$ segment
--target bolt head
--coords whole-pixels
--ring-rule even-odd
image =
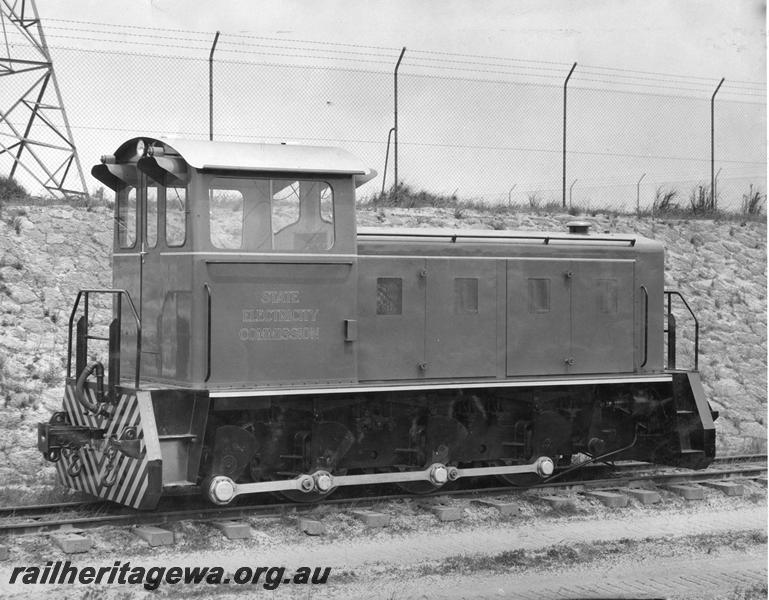
[[[322,473],[317,476],[315,480],[315,484],[317,488],[320,492],[326,492],[330,490],[333,484],[332,479],[330,475],[326,473]]]
[[[538,460],[537,466],[538,472],[541,477],[548,477],[553,474],[554,470],[554,464],[552,460],[548,457],[543,457]]]
[[[213,479],[209,487],[209,497],[214,503],[223,505],[230,503],[235,496],[235,484],[229,477],[220,476]]]
[[[448,480],[448,471],[445,466],[441,465],[436,465],[432,470],[430,475],[433,483],[440,485],[445,484]]]

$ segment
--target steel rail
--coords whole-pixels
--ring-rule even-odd
[[[31,517],[42,516],[69,511],[110,506],[110,502],[99,500],[88,500],[84,501],[63,502],[59,503],[10,506],[0,507],[0,520],[8,518],[19,517]]]
[[[100,500],[79,500],[75,501],[38,504],[31,504],[4,506],[0,506],[0,519],[12,517],[41,516],[69,511],[85,509],[114,509],[120,506],[108,501]],[[614,463],[610,465],[602,464],[591,464],[576,472],[583,474],[592,470],[604,470],[611,467],[613,473],[618,474],[625,472],[636,472],[642,469],[650,470],[664,468],[650,463],[635,461],[624,461],[620,463]],[[746,454],[744,455],[729,455],[715,457],[710,468],[716,465],[739,462],[767,462],[767,454]]]
[[[448,489],[440,487],[427,494],[417,495],[408,493],[368,494],[324,499],[323,504],[341,507],[365,507],[388,501],[437,497],[459,498],[481,495],[485,497],[506,494],[515,494],[530,490],[599,490],[628,488],[633,483],[648,482],[659,486],[743,478],[754,478],[767,473],[767,465],[746,464],[726,465],[722,468],[697,471],[683,471],[674,469],[669,472],[659,472],[660,467],[647,463],[630,463],[615,468],[613,475],[595,478],[545,482],[524,486],[475,486],[465,489]],[[224,506],[198,506],[190,508],[147,512],[137,512],[120,506],[115,514],[84,515],[80,514],[56,519],[0,523],[0,538],[36,533],[46,533],[65,528],[86,529],[108,526],[161,525],[185,520],[202,521],[251,517],[263,519],[277,519],[289,512],[302,513],[311,511],[318,505],[311,503],[277,501],[269,504],[248,504]],[[4,510],[31,508],[41,510],[52,506],[56,512],[70,508],[83,508],[90,504],[107,508],[112,505],[102,502],[61,504],[59,505],[38,505],[34,507],[10,507]],[[762,455],[749,455],[742,457],[723,457],[719,462],[735,461],[754,462],[767,458]],[[592,470],[608,469],[612,467],[595,465]],[[19,511],[18,517],[25,516]],[[38,516],[46,516],[42,511]]]

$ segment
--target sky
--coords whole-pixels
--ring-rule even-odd
[[[765,2],[750,0],[406,0],[230,0],[224,4],[183,0],[65,0],[38,0],[40,17],[198,30],[214,30],[295,39],[307,39],[381,46],[409,46],[427,50],[557,61],[575,61],[593,64],[712,77],[716,82],[725,72],[740,80],[764,80],[766,71],[765,30]]]
[[[441,0],[357,0],[192,2],[185,0],[37,0],[84,170],[133,133],[203,137],[207,132],[207,55],[215,30],[223,32],[217,50],[215,120],[218,139],[336,145],[355,152],[383,174],[387,133],[392,124],[392,70],[401,47],[407,48],[400,75],[399,178],[432,191],[484,198],[528,197],[560,194],[561,88],[572,63],[579,63],[569,84],[569,182],[579,180],[574,196],[583,204],[618,192],[635,200],[637,180],[643,173],[646,199],[667,180],[686,188],[710,177],[710,96],[723,76],[727,79],[719,95],[716,147],[724,191],[732,181],[735,195],[752,180],[765,185],[766,123],[765,92],[766,69],[765,3],[751,0]],[[368,185],[372,190],[383,183],[380,177]],[[393,180],[391,161],[385,182]],[[167,57],[188,56],[185,62]]]

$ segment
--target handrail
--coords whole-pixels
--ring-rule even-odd
[[[208,382],[211,374],[211,341],[212,319],[212,312],[211,308],[212,304],[212,296],[210,287],[208,283],[204,283],[203,286],[207,294],[207,324],[206,353],[206,374],[204,382]]]
[[[124,289],[82,289],[78,293],[69,318],[68,327],[67,377],[71,378],[72,340],[72,330],[74,321],[81,299],[85,294],[85,299],[84,314],[87,319],[90,294],[108,294],[120,297],[125,296],[135,322],[137,339],[136,349],[135,385],[138,389],[140,378],[141,348],[141,320],[134,304],[128,291]],[[122,315],[118,313],[118,321],[122,320]]]
[[[434,233],[407,232],[395,230],[391,231],[382,230],[380,231],[357,231],[358,237],[399,237],[422,238],[449,238],[453,244],[460,238],[475,239],[501,239],[542,240],[545,245],[553,241],[592,242],[611,242],[626,243],[633,247],[637,238],[601,237],[582,235],[525,235],[490,233],[464,233],[456,232]]]
[[[649,298],[647,287],[643,285],[639,287],[644,292],[644,359],[640,366],[641,369],[647,364],[648,360],[648,330],[649,320],[648,316]]]
[[[671,314],[671,300],[674,295],[680,298],[686,308],[694,321],[695,327],[694,347],[695,352],[694,363],[694,370],[698,371],[699,339],[699,323],[694,312],[691,308],[686,300],[680,292],[676,290],[665,290],[664,293],[667,297],[668,314]]]

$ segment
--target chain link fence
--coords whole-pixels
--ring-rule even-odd
[[[649,211],[666,202],[668,208],[711,208],[711,98],[718,82],[696,77],[578,65],[565,86],[571,64],[407,50],[397,73],[398,180],[410,189],[478,204],[581,210]],[[102,154],[112,153],[127,137],[140,136],[209,138],[209,65],[213,68],[213,136],[215,140],[340,146],[359,156],[380,174],[359,192],[365,201],[394,186],[395,146],[387,144],[395,112],[395,66],[402,49],[276,39],[222,33],[210,62],[214,32],[173,31],[56,20],[42,22],[75,141],[86,174]],[[746,200],[757,193],[762,211],[766,188],[766,108],[764,83],[728,79],[714,100],[714,164],[717,209],[735,212],[747,211]],[[7,89],[0,92],[0,104],[14,102]],[[24,41],[9,39],[10,53]],[[20,174],[19,181],[35,191],[35,186]],[[87,176],[86,184],[93,193],[97,184]],[[0,160],[0,174],[7,174],[7,164]],[[566,144],[564,179],[564,127]]]

